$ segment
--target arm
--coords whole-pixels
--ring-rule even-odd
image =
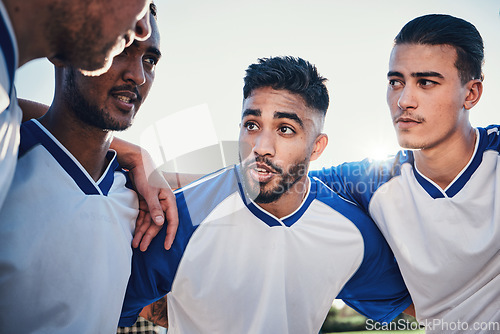
[[[163,172],[163,176],[170,185],[173,185],[172,189],[177,189],[185,186],[192,182],[193,182],[206,175],[202,174],[191,174],[181,173]]]
[[[402,312],[404,313],[411,316],[416,317],[415,310],[413,302],[407,309]]]
[[[168,328],[167,304],[167,295],[157,301],[143,308],[142,312],[140,314],[141,317],[145,318],[150,321],[157,325],[159,325],[163,327]]]
[[[398,173],[400,169],[400,153],[397,156],[384,161],[367,159],[361,161],[344,163],[340,165],[331,167],[323,168],[320,170],[310,171],[308,176],[317,178],[342,197],[357,204],[367,212],[371,197],[379,187],[388,181]]]
[[[133,247],[138,247],[140,242],[140,250],[145,251],[154,237],[158,234],[164,222],[164,212],[168,223],[166,236],[164,244],[165,249],[170,249],[176,233],[178,225],[178,219],[177,208],[174,195],[168,184],[161,174],[155,168],[152,159],[148,153],[138,146],[115,137],[110,147],[118,152],[118,163],[130,171],[132,180],[140,199],[140,213],[136,225],[135,235],[132,243]],[[156,224],[150,224],[151,220]]]

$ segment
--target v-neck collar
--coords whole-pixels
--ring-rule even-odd
[[[472,176],[482,162],[483,154],[485,148],[488,143],[486,133],[483,133],[482,129],[476,129],[476,136],[477,140],[475,145],[474,152],[468,163],[450,184],[444,190],[441,188],[434,182],[419,172],[416,166],[414,157],[412,152],[412,163],[415,177],[417,181],[430,196],[435,199],[442,198],[450,198],[454,196],[462,189]]]
[[[241,169],[241,165],[237,165],[234,170],[237,178],[240,195],[245,205],[252,213],[255,216],[270,227],[290,227],[300,219],[308,208],[316,196],[316,183],[309,179],[308,180],[309,186],[306,195],[301,204],[294,212],[282,218],[278,218],[262,208],[246,195],[242,184]]]
[[[114,171],[120,168],[116,158],[116,152],[112,150],[108,151],[106,157],[109,162],[107,168],[98,181],[94,180],[76,158],[40,123],[36,120],[31,120],[21,125],[32,134],[31,138],[22,139],[20,155],[24,154],[27,149],[38,143],[44,146],[47,150],[57,161],[60,165],[86,195],[102,195],[107,196],[114,180]],[[31,141],[31,143],[27,143],[26,140]]]

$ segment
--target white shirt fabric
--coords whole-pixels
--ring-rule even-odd
[[[0,2],[0,105],[0,207],[1,207],[7,193],[13,177],[16,163],[19,143],[19,129],[22,118],[22,112],[18,105],[16,95],[14,84],[14,75],[17,68],[18,56],[17,46],[11,23],[6,10],[2,2]]]
[[[289,215],[280,219],[265,211],[245,196],[240,180],[239,166],[218,172],[176,192],[180,225],[172,248],[168,251],[163,250],[164,228],[153,241],[146,252],[134,251],[132,271],[120,323],[123,327],[133,325],[141,308],[167,294],[169,333],[209,334],[242,333],[317,334],[335,298],[341,298],[349,305],[367,316],[380,321],[390,321],[412,303],[389,247],[373,222],[360,208],[341,198],[317,179],[310,179],[308,192],[299,208]]]
[[[109,165],[100,180],[95,182],[73,156],[36,120],[23,123],[21,130],[20,156],[12,185],[0,214],[0,333],[115,333],[130,271],[132,234],[138,210],[138,202],[135,192],[125,187],[126,177],[119,168],[114,151],[108,153]]]
[[[500,333],[500,186],[499,127],[495,125],[477,129],[477,140],[474,154],[468,164],[448,187],[444,190],[416,170],[412,151],[403,151],[389,161],[377,162],[365,161],[346,164],[310,173],[320,178],[345,197],[357,202],[368,210],[393,250],[415,305],[417,318],[426,328],[428,333]]]

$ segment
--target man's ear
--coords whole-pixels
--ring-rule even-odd
[[[468,93],[466,97],[463,105],[466,110],[469,110],[473,108],[479,101],[482,94],[483,88],[482,81],[479,79],[474,79],[465,84],[467,85]]]
[[[318,136],[315,140],[314,147],[311,156],[310,161],[313,161],[319,158],[328,144],[328,137],[326,134],[322,133],[318,135]]]

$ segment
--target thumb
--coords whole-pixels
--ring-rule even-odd
[[[147,204],[148,208],[151,218],[155,224],[160,226],[163,225],[165,219],[164,218],[164,213],[161,207],[157,194],[156,194],[144,198]]]

